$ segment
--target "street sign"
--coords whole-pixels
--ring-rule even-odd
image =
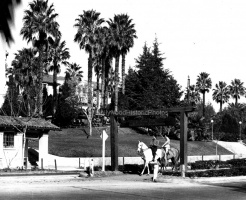
[[[104,141],[106,141],[108,137],[108,136],[105,130],[104,129],[100,136]]]

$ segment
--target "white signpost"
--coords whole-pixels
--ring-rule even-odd
[[[102,139],[102,171],[105,171],[105,141],[107,140],[108,136],[105,130],[104,129],[100,136]]]

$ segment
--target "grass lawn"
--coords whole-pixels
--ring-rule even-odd
[[[84,131],[78,128],[63,129],[62,131],[50,131],[49,136],[49,153],[54,155],[66,157],[102,157],[102,141],[99,134],[103,131],[98,128],[94,129],[92,135],[88,140]],[[140,134],[133,130],[129,128],[120,128],[118,136],[119,136],[119,144],[118,151],[120,157],[138,157],[137,150],[138,140],[143,141],[148,146],[152,138],[151,136]],[[188,141],[188,156],[203,155],[215,155],[216,151],[216,144],[212,142]],[[110,127],[106,127],[106,131],[109,136],[106,142],[106,157],[110,157],[111,153],[110,146]],[[218,146],[218,155],[228,155],[233,154],[227,150],[220,146]],[[180,148],[180,140],[171,140],[171,147]],[[29,145],[31,147],[38,148],[37,142],[30,142]],[[159,137],[160,144],[161,146],[164,142],[163,138]]]

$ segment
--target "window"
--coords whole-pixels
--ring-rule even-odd
[[[9,148],[14,147],[14,133],[6,132],[5,134],[4,132],[3,145],[5,148]]]

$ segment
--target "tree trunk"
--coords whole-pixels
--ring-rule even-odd
[[[205,92],[203,92],[203,117],[205,117]]]
[[[238,97],[236,95],[235,100],[235,106],[237,106],[238,102]]]
[[[39,63],[40,65],[38,71],[38,85],[37,92],[38,90],[37,99],[37,110],[38,108],[37,113],[39,117],[42,117],[43,115],[43,108],[42,110],[43,102],[43,89],[42,85],[43,79],[43,71],[44,65],[43,58],[44,54],[43,54],[42,50],[40,50],[39,59],[40,63]]]
[[[92,120],[92,107],[93,109],[92,100],[93,97],[92,92],[92,72],[93,74],[92,69],[92,56],[90,52],[88,60],[88,114],[89,122],[93,121]],[[90,122],[89,125],[90,123],[89,132],[90,137],[92,134],[92,127]]]
[[[223,98],[223,94],[221,93],[220,108],[220,113],[222,110]]]
[[[125,94],[125,56],[126,56],[123,52],[122,57],[122,94]]]
[[[99,87],[99,83],[100,79],[99,81],[100,78],[98,73],[97,76],[97,106],[96,113],[98,113],[99,109],[99,91],[100,93]]]
[[[102,75],[101,90],[101,107],[103,110],[104,113],[105,109],[105,58],[103,58],[102,63]]]
[[[119,56],[117,56],[115,62],[115,100],[114,111],[117,112],[118,110],[118,92],[119,76]]]
[[[56,65],[53,72],[53,114],[52,112],[54,118],[55,112],[56,114],[57,102],[57,69],[56,71],[57,67]]]

